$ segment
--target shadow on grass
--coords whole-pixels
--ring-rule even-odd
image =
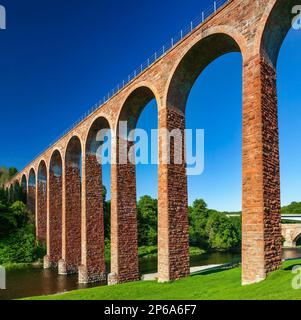
[[[204,276],[208,275],[215,274],[227,271],[230,269],[215,268],[217,269],[211,269],[203,271],[201,271],[191,274],[191,277],[198,276]]]
[[[297,266],[301,266],[301,262],[300,260],[297,262],[293,263],[290,265],[286,267],[283,267],[282,270],[287,271],[292,271],[293,268]]]

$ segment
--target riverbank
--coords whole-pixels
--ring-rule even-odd
[[[6,271],[17,270],[27,269],[30,268],[43,268],[43,262],[39,261],[32,263],[12,263],[4,264],[3,267],[5,267]]]
[[[158,250],[157,246],[144,246],[138,248],[138,257],[141,258],[149,259],[150,258],[156,258],[158,255]],[[190,247],[189,250],[190,257],[198,256],[206,253],[206,251],[198,247]],[[105,251],[105,257],[107,264],[110,260],[110,256],[111,252],[110,253],[110,248],[109,244],[106,244]]]
[[[285,262],[281,270],[275,272],[268,276],[267,280],[257,284],[241,287],[241,268],[236,268],[229,270],[215,270],[196,273],[187,278],[167,284],[160,284],[154,281],[146,282],[137,282],[114,286],[97,287],[89,289],[74,291],[59,295],[28,298],[28,300],[157,300],[255,300],[301,300],[301,290],[296,290],[292,288],[292,282],[296,274],[291,273],[293,266],[301,264],[301,260]]]

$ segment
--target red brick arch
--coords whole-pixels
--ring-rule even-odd
[[[254,48],[256,52],[260,51],[263,56],[276,68],[279,52],[281,48],[283,42],[287,34],[292,26],[292,21],[294,16],[292,12],[292,8],[296,5],[300,5],[300,1],[296,0],[287,0],[283,1],[279,0],[270,0],[263,15],[260,23],[258,29],[255,40],[255,44]]]
[[[243,59],[248,55],[246,39],[236,30],[232,27],[223,25],[222,26],[212,27],[194,39],[181,53],[177,59],[173,69],[171,71],[165,91],[165,101],[166,107],[176,109],[181,112],[185,113],[186,104],[191,88],[198,77],[208,65],[222,55],[233,52],[241,52]]]

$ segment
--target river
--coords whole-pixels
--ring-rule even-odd
[[[12,270],[7,271],[6,290],[0,290],[0,300],[9,300],[33,296],[54,294],[83,288],[87,288],[100,285],[102,284],[90,285],[81,285],[77,283],[77,275],[65,276],[59,276],[56,271],[50,270],[46,270],[39,268],[26,268],[28,269]],[[220,264],[233,262],[241,259],[240,254],[230,253],[209,253],[191,257],[191,266],[202,266],[214,264]],[[156,272],[157,266],[157,258],[144,258],[140,260],[140,269],[142,274],[152,273]],[[293,248],[291,249],[284,249],[283,259],[301,258],[301,248]]]

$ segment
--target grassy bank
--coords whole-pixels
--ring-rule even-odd
[[[164,299],[169,300],[173,299],[184,300],[250,300],[301,300],[301,290],[294,290],[291,284],[293,279],[296,275],[292,273],[291,269],[295,265],[301,264],[301,260],[297,261],[293,261],[285,262],[282,269],[273,273],[263,282],[245,287],[241,286],[241,269],[237,268],[229,270],[209,271],[193,275],[185,279],[165,284],[159,284],[156,282],[141,282],[131,283],[109,287],[107,286],[75,291],[59,295],[34,298],[28,298],[32,300],[148,300],[162,300]]]

